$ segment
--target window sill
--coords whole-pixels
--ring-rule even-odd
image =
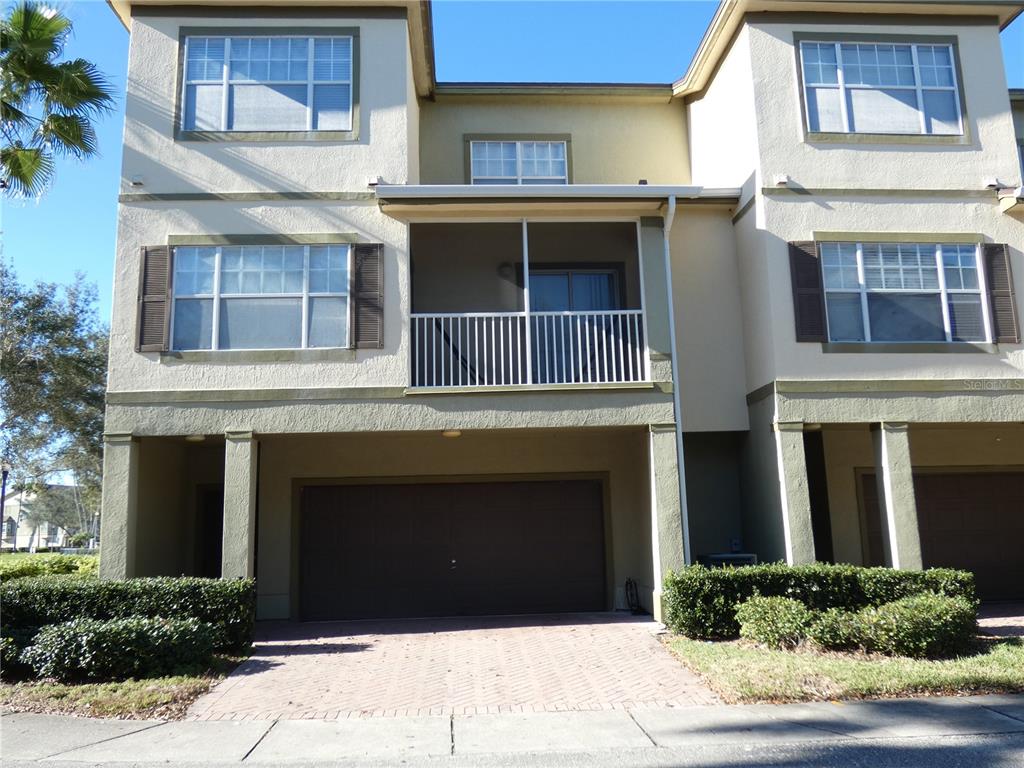
[[[807,131],[804,135],[806,143],[841,144],[877,144],[886,145],[899,144],[954,145],[959,146],[971,144],[969,136],[965,134],[954,135],[944,134],[935,135],[931,134],[844,133],[820,132]]]
[[[821,344],[822,352],[827,353],[879,354],[902,353],[922,353],[955,354],[972,353],[991,354],[998,353],[998,345],[979,342],[826,342]]]
[[[356,350],[351,348],[333,348],[327,349],[255,350],[218,350],[174,351],[160,353],[161,362],[172,361],[195,363],[264,363],[287,362],[354,362],[356,358]]]
[[[196,131],[176,130],[174,136],[177,141],[209,142],[266,143],[332,142],[349,142],[359,140],[358,131],[353,129],[349,131]]]

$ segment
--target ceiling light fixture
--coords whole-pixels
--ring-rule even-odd
[[[197,443],[205,441],[206,437],[202,434],[193,434],[185,436],[185,440],[188,442]]]
[[[461,430],[455,429],[447,429],[442,431],[442,436],[446,438],[459,438],[462,434]]]

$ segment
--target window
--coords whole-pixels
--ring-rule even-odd
[[[987,302],[983,300],[983,276],[979,268],[978,247],[974,245],[830,242],[820,244],[829,338],[836,342],[866,341],[871,342],[985,342],[991,339]]]
[[[470,145],[471,161],[471,183],[476,184],[568,184],[567,143],[563,141],[471,141]]]
[[[188,131],[352,131],[353,37],[280,37],[186,37],[182,129]]]
[[[963,131],[953,45],[816,42],[801,42],[800,49],[808,131],[815,132],[844,133],[958,135]]]
[[[172,348],[176,350],[238,349],[275,349],[345,347],[348,343],[350,249],[347,245],[176,247],[174,253]]]

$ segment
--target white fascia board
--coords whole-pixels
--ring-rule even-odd
[[[741,192],[740,188],[706,188],[698,186],[654,185],[593,185],[572,184],[564,185],[379,185],[375,189],[377,200],[402,200],[440,198],[469,200],[482,198],[493,199],[544,198],[552,200],[589,198],[594,199],[666,199],[671,196],[681,199],[722,198],[739,198]]]

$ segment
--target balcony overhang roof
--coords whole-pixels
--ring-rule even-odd
[[[706,188],[698,186],[656,185],[599,185],[572,184],[562,185],[379,185],[374,189],[381,210],[397,218],[408,218],[427,215],[481,215],[578,214],[658,215],[671,196],[679,205],[694,204],[734,207],[738,204],[741,190],[737,188]]]

